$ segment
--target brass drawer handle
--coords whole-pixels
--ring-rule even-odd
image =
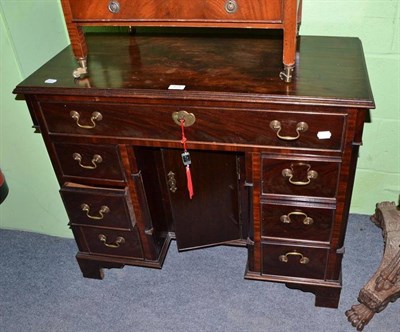
[[[108,5],[108,8],[111,13],[115,14],[119,12],[120,10],[120,5],[118,1],[110,1]]]
[[[289,256],[298,256],[300,257],[299,262],[301,264],[308,264],[310,260],[308,260],[310,259],[299,252],[293,251],[290,252],[285,253],[287,254],[281,255],[279,257],[279,261],[285,263],[287,263],[289,260]]]
[[[99,234],[98,239],[99,237],[100,242],[103,243],[106,247],[115,249],[118,248],[125,243],[125,239],[122,237],[121,236],[117,237],[115,242],[113,243],[107,243],[107,237],[103,234]]]
[[[227,0],[225,4],[225,9],[227,13],[232,14],[236,12],[238,8],[237,2],[234,0]]]
[[[300,211],[295,211],[291,212],[287,215],[283,215],[280,217],[280,221],[283,223],[288,224],[292,223],[291,216],[303,216],[304,218],[302,222],[305,225],[312,225],[314,222],[313,218],[310,217],[306,214]]]
[[[72,157],[73,157],[74,160],[78,161],[80,167],[86,169],[96,169],[97,167],[103,160],[101,156],[97,154],[93,155],[93,157],[91,161],[92,165],[83,165],[82,162],[82,158],[81,154],[77,153],[73,153]]]
[[[96,122],[94,121],[101,121],[103,118],[102,114],[99,112],[93,112],[91,117],[90,120],[92,124],[93,125],[83,125],[79,123],[80,118],[80,114],[76,111],[71,111],[70,114],[71,118],[75,120],[78,127],[86,129],[92,129],[96,127]]]
[[[171,171],[167,174],[168,178],[168,182],[169,190],[174,193],[177,191],[175,175],[176,174]]]
[[[310,180],[315,179],[318,177],[318,173],[315,171],[311,169],[311,165],[310,164],[302,163],[299,163],[295,164],[291,164],[290,169],[286,168],[287,169],[282,170],[282,176],[287,177],[289,178],[289,182],[294,185],[301,186],[307,185],[312,181]],[[305,181],[293,181],[294,173],[293,168],[295,165],[298,166],[305,166],[308,168],[307,171],[307,180]]]
[[[108,206],[101,206],[99,211],[98,212],[98,216],[92,215],[90,215],[90,207],[88,204],[84,203],[80,205],[82,206],[81,207],[82,211],[85,212],[87,217],[94,220],[101,220],[105,217],[103,216],[111,211],[110,210]]]
[[[292,141],[296,140],[300,138],[301,132],[304,132],[308,130],[308,124],[305,122],[301,122],[297,123],[296,130],[297,135],[295,136],[284,136],[280,135],[282,128],[281,124],[278,120],[274,120],[270,122],[270,128],[276,131],[276,135],[279,139],[288,141]]]

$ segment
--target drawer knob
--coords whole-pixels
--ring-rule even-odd
[[[282,215],[279,220],[283,223],[288,224],[292,223],[291,216],[300,216],[304,217],[302,223],[305,225],[312,225],[314,222],[313,218],[310,217],[306,214],[300,211],[293,211],[286,215]]]
[[[312,179],[316,179],[318,177],[318,173],[315,171],[311,169],[311,165],[310,164],[302,163],[298,163],[296,164],[291,164],[290,169],[286,168],[287,169],[282,170],[282,176],[284,177],[288,177],[291,184],[299,186],[309,185]],[[295,181],[293,180],[294,174],[294,167],[307,167],[307,180],[303,181]]]
[[[115,249],[118,248],[125,243],[125,239],[122,237],[121,236],[117,237],[114,243],[107,243],[107,237],[103,234],[99,234],[98,239],[99,237],[100,242],[104,244],[106,247]]]
[[[297,123],[296,127],[296,131],[297,135],[295,136],[286,136],[280,135],[282,128],[281,124],[278,120],[274,120],[270,122],[270,128],[274,130],[276,133],[276,135],[279,139],[287,141],[292,141],[296,140],[300,138],[301,132],[304,132],[308,130],[308,124],[305,122],[301,122]]]
[[[120,5],[118,1],[110,1],[108,5],[108,8],[111,13],[115,14],[119,12],[120,10]]]
[[[101,113],[96,111],[92,113],[92,115],[90,119],[91,125],[83,125],[79,123],[80,118],[80,114],[76,111],[71,111],[70,114],[71,118],[75,120],[78,127],[86,129],[92,129],[96,127],[96,122],[94,121],[100,121],[104,118],[103,117]]]
[[[174,193],[177,191],[175,175],[176,174],[171,171],[167,174],[168,178],[168,182],[169,190]]]
[[[110,210],[108,206],[101,206],[97,216],[93,215],[90,215],[90,207],[88,204],[84,203],[80,205],[82,206],[81,207],[82,211],[85,212],[87,217],[94,220],[101,220],[105,217],[103,216],[111,211]]]
[[[175,123],[180,126],[181,126],[181,122],[183,119],[183,123],[184,127],[188,127],[193,125],[195,123],[196,119],[194,114],[193,113],[189,113],[186,111],[182,110],[182,111],[173,112],[172,114],[172,118]]]
[[[83,165],[82,162],[82,158],[81,154],[77,153],[72,153],[74,154],[72,156],[74,160],[78,161],[80,167],[86,169],[96,169],[97,167],[103,160],[101,156],[97,154],[93,155],[93,157],[91,161],[92,165]]]
[[[225,4],[225,9],[227,13],[231,14],[236,12],[238,8],[237,2],[234,0],[227,0]]]
[[[299,252],[295,251],[290,251],[292,252],[287,252],[286,254],[282,255],[279,256],[279,261],[285,263],[287,263],[289,260],[289,256],[297,256],[300,258],[299,261],[300,264],[308,264],[310,260],[308,260],[310,259]]]

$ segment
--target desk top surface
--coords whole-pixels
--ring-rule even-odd
[[[285,83],[277,77],[282,68],[282,39],[278,37],[231,35],[191,35],[153,34],[149,35],[107,34],[87,34],[89,75],[85,79],[75,80],[72,76],[72,72],[77,66],[70,47],[66,48],[17,86],[14,92],[20,94],[96,95],[121,97],[140,96],[159,98],[213,99],[262,102],[315,104],[369,108],[373,108],[374,104],[361,43],[359,38],[303,36],[299,37],[296,67],[292,83]],[[185,85],[184,90],[169,90],[170,85]],[[44,83],[48,79],[56,79],[55,84]]]

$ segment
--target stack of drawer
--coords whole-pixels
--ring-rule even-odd
[[[348,165],[343,165],[343,159],[346,155],[345,148],[350,146],[346,140],[348,136],[350,114],[327,108],[323,113],[291,112],[288,118],[288,113],[270,112],[267,117],[271,119],[268,130],[273,145],[265,147],[253,160],[253,169],[259,169],[254,177],[254,234],[250,237],[249,265],[246,277],[250,279],[270,280],[292,283],[328,285],[340,293],[340,264],[342,257],[342,238],[336,237],[344,225],[342,212],[338,212],[338,206],[342,207],[344,202],[340,200],[347,188],[339,185],[340,179],[347,171]]]
[[[49,137],[47,144],[61,188],[60,192],[70,221],[70,226],[75,236],[80,252],[77,257],[81,264],[83,259],[120,262],[122,266],[126,264],[130,264],[159,267],[163,259],[160,255],[162,246],[166,246],[166,236],[151,242],[151,220],[147,214],[147,207],[142,205],[146,203],[141,174],[134,161],[131,162],[129,157],[122,158],[132,153],[132,147],[122,144],[116,144],[114,137],[118,130],[118,123],[124,123],[122,114],[114,114],[109,106],[90,104],[83,100],[73,102],[62,100],[55,102],[45,100],[39,103],[37,116],[42,124],[40,127],[44,135]],[[144,252],[143,245],[150,243],[151,248]],[[99,270],[103,266],[107,267],[107,263],[99,263]],[[84,275],[91,276],[82,268]]]
[[[271,157],[267,155],[262,155],[261,233],[263,264],[262,273],[265,274],[324,279],[327,260],[335,214],[336,206],[335,200],[340,172],[340,159],[328,158],[322,159],[303,156]]]
[[[126,189],[107,189],[99,187],[94,187],[78,185],[70,183],[66,183],[61,190],[61,194],[70,220],[70,224],[78,240],[78,244],[80,251],[89,253],[113,256],[129,257],[139,259],[143,258],[142,248],[132,211],[132,205],[129,194]]]

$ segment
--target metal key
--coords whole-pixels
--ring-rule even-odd
[[[186,166],[191,164],[191,158],[189,152],[186,151],[181,154],[182,160],[184,165]]]

